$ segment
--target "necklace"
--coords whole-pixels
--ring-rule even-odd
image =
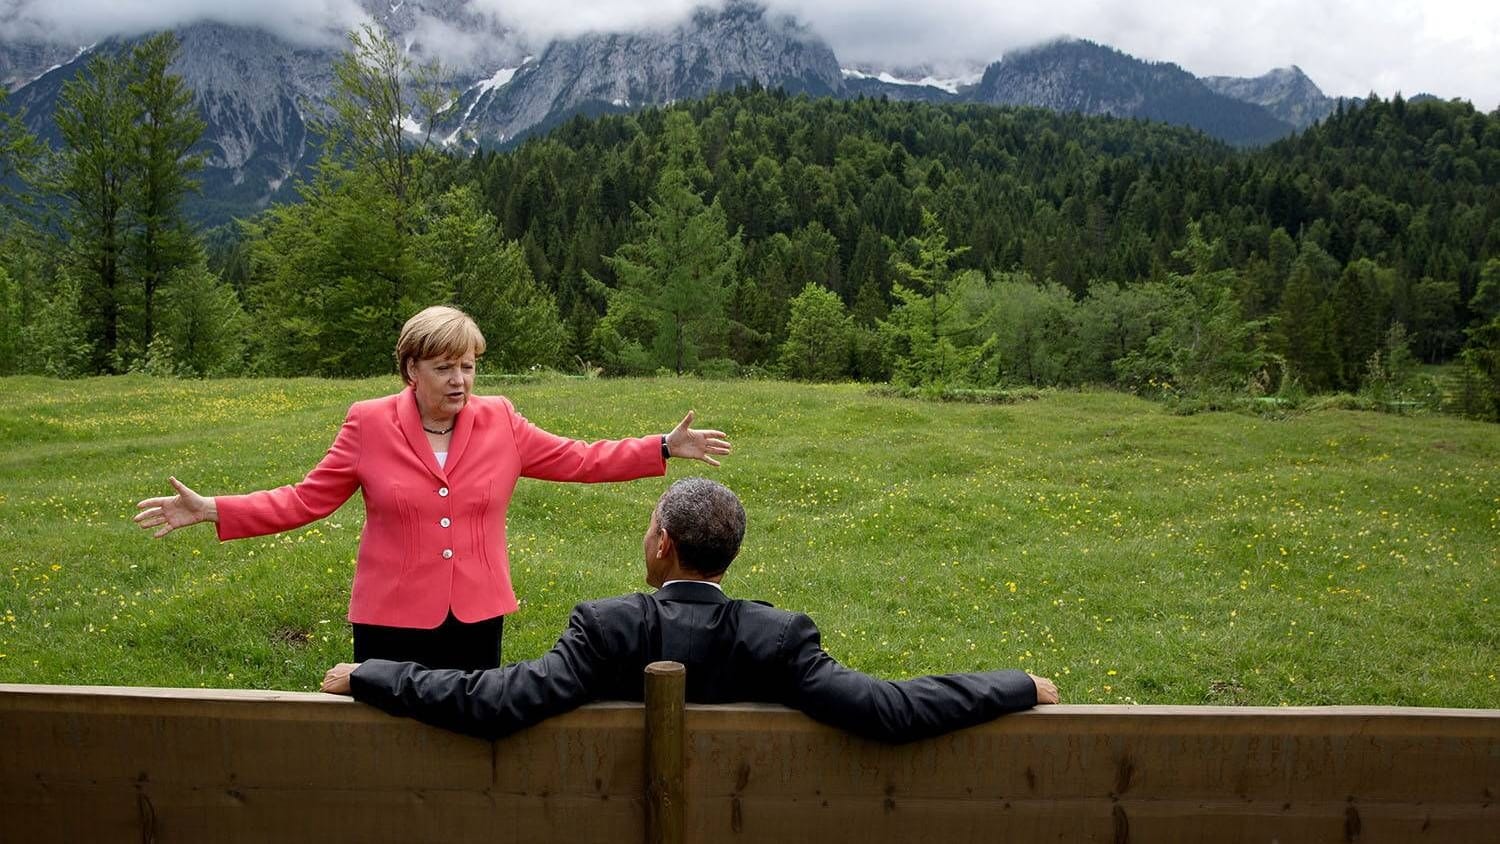
[[[442,430],[434,430],[423,425],[423,429],[426,433],[438,436],[445,435],[451,433],[457,425],[451,425],[447,428]]]

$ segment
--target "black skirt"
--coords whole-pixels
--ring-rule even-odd
[[[428,668],[454,668],[464,670],[480,670],[499,667],[504,615],[468,624],[460,621],[450,611],[444,623],[433,629],[405,628],[353,623],[354,661],[359,662],[374,659],[414,662]]]

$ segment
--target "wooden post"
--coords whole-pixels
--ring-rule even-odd
[[[644,670],[646,798],[645,827],[647,844],[683,844],[685,827],[684,774],[684,726],[685,666],[672,660],[649,663]]]

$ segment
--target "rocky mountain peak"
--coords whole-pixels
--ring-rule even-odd
[[[665,31],[595,34],[552,42],[535,62],[523,65],[502,86],[477,83],[460,95],[439,133],[468,145],[493,146],[555,124],[575,114],[619,111],[689,99],[749,82],[819,95],[838,94],[843,82],[832,49],[808,29],[789,17],[771,14],[760,4],[736,1],[719,10],[701,7],[684,23]]]
[[[31,83],[49,71],[58,68],[78,57],[83,49],[65,44],[36,41],[0,42],[0,85],[4,86],[7,92],[13,92]]]
[[[1274,69],[1258,77],[1249,78],[1222,76],[1203,77],[1202,81],[1209,89],[1237,100],[1262,106],[1273,115],[1299,129],[1305,128],[1333,111],[1337,101],[1326,96],[1297,65]]]
[[[1078,113],[1149,119],[1198,128],[1207,134],[1241,144],[1265,143],[1287,134],[1293,128],[1261,107],[1210,90],[1201,81],[1174,63],[1144,61],[1107,46],[1083,39],[1064,39],[1008,53],[1001,61],[990,65],[970,95],[980,102],[1011,105],[1030,105]]]

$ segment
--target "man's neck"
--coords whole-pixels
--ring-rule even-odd
[[[720,572],[715,575],[709,576],[684,566],[674,558],[662,561],[664,564],[658,569],[661,577],[661,585],[680,581],[709,583],[719,587],[726,572]],[[648,562],[648,573],[652,566]]]

